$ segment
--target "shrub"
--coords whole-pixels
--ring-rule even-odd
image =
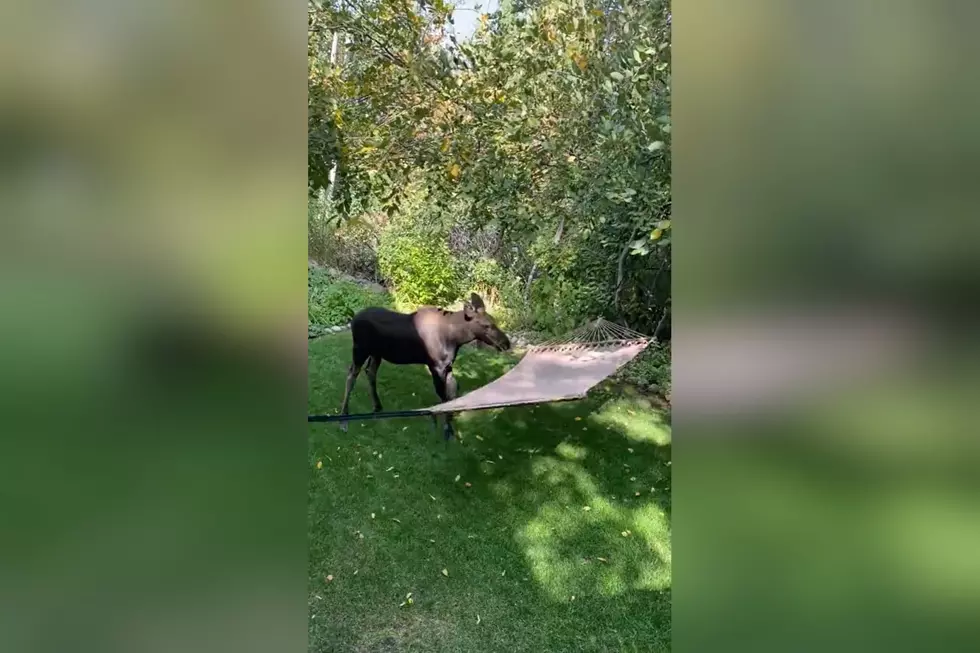
[[[381,274],[392,286],[397,304],[401,307],[415,307],[426,304],[443,306],[453,302],[460,296],[461,285],[458,268],[444,239],[432,237],[410,229],[395,228],[384,231],[378,250],[378,261]]]
[[[669,395],[671,390],[671,352],[669,343],[659,343],[649,347],[630,363],[621,370],[617,376],[620,380],[640,387],[646,390],[658,392],[665,395]]]
[[[391,301],[387,294],[377,292],[352,282],[333,279],[330,275],[321,270],[310,270],[308,281],[308,325],[312,334],[320,327],[344,325],[361,309],[371,306],[391,307]]]

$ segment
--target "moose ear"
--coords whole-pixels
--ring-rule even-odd
[[[485,310],[485,306],[483,300],[479,295],[475,293],[471,293],[469,304],[474,311],[481,312]]]

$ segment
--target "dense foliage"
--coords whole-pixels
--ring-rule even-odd
[[[503,0],[500,12],[481,16],[480,26],[470,41],[457,40],[450,31],[453,7],[442,0],[327,0],[309,5],[311,205],[311,257],[328,251],[329,245],[370,223],[371,253],[363,252],[404,303],[447,303],[478,287],[514,325],[558,333],[600,315],[648,333],[669,334],[670,274],[670,17],[668,4],[654,0]]]
[[[335,278],[324,270],[311,268],[308,274],[308,329],[311,336],[318,335],[327,327],[345,325],[355,313],[368,306],[391,306],[390,298],[386,294],[374,291],[356,283]]]

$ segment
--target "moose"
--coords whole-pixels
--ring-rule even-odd
[[[374,412],[383,411],[376,385],[378,370],[383,360],[400,365],[426,365],[432,377],[436,393],[443,402],[457,397],[457,382],[453,374],[452,367],[461,346],[477,340],[504,352],[510,348],[510,340],[487,311],[481,297],[474,292],[461,310],[453,312],[438,307],[424,306],[409,315],[378,307],[365,308],[352,318],[351,331],[353,339],[352,362],[349,368],[341,411],[341,415],[347,415],[351,391],[362,368],[366,365]],[[445,439],[450,441],[454,436],[451,416],[447,414],[444,426]],[[340,429],[347,432],[347,421],[342,421]]]

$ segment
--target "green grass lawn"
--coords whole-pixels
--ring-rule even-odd
[[[334,424],[310,424],[309,545],[309,644],[311,652],[357,652],[448,651],[475,652],[667,651],[670,647],[671,590],[670,507],[670,419],[638,396],[599,389],[586,401],[467,413],[456,418],[458,440],[446,443],[429,418],[353,421],[346,435]],[[350,352],[349,332],[309,342],[309,412],[334,414],[340,405]],[[387,410],[425,407],[438,402],[426,369],[382,364],[378,391]],[[455,366],[462,393],[486,383],[515,363],[515,358],[464,348]],[[371,406],[364,374],[352,394],[351,412],[370,412]]]

